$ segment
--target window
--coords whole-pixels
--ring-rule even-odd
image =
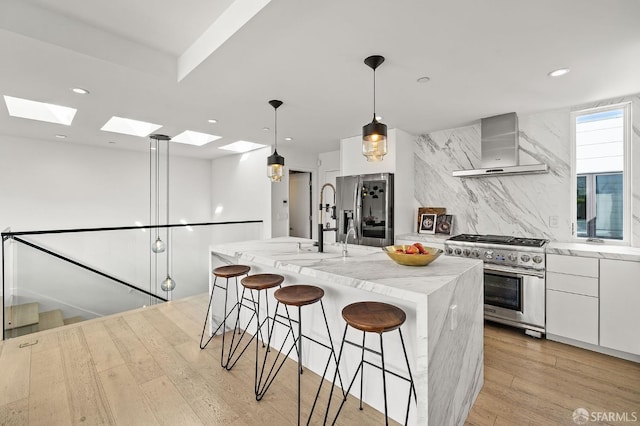
[[[575,198],[573,202],[574,218],[573,230],[576,237],[581,238],[620,241],[628,241],[630,217],[630,104],[623,104],[575,112],[572,115],[574,190]]]

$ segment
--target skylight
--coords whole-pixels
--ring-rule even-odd
[[[171,141],[190,145],[201,146],[221,138],[221,136],[214,135],[187,130],[171,138]]]
[[[266,145],[245,141],[240,140],[230,144],[219,147],[221,149],[235,152],[242,153],[254,150],[261,148],[266,147]]]
[[[4,99],[10,116],[58,124],[71,125],[77,110],[73,108],[13,97],[4,95]]]
[[[117,133],[142,137],[145,137],[162,127],[161,125],[130,119],[113,116],[100,130]]]

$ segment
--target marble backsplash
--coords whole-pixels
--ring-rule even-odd
[[[539,238],[547,238],[554,241],[569,241],[571,237],[571,220],[570,197],[571,186],[570,149],[570,108],[519,116],[519,145],[520,164],[546,163],[549,168],[549,173],[475,178],[460,178],[451,176],[454,170],[480,168],[480,122],[470,126],[434,132],[416,137],[414,141],[415,197],[420,206],[447,207],[447,213],[454,215],[453,234],[468,233],[510,235]],[[634,245],[640,246],[640,149],[635,149],[633,153],[634,177],[634,206],[632,229]],[[635,111],[640,109],[640,96],[634,96],[600,102],[585,107],[598,106],[632,100]],[[640,146],[640,113],[634,115],[632,144]]]

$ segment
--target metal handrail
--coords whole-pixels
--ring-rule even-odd
[[[153,229],[160,228],[172,228],[176,227],[220,225],[258,223],[262,223],[264,220],[249,220],[245,221],[236,221],[214,222],[187,223],[160,225],[148,225],[136,226],[114,227],[86,228],[48,230],[28,231],[6,232],[0,233],[2,237],[3,241],[14,236],[32,235],[51,234],[69,233],[90,232],[112,231],[125,230]]]
[[[247,220],[243,221],[206,222],[157,225],[152,225],[88,228],[63,229],[27,231],[7,232],[1,232],[2,245],[1,250],[2,263],[1,267],[2,271],[2,297],[4,302],[5,282],[5,240],[12,239],[21,243],[52,256],[67,262],[133,289],[165,302],[169,300],[150,292],[118,278],[64,256],[60,254],[18,237],[28,235],[58,234],[69,233],[94,232],[149,229],[221,225],[259,223],[263,223],[263,220]],[[5,340],[5,330],[3,325],[2,330],[2,340]]]
[[[18,237],[13,237],[14,240],[40,251],[57,258],[94,273],[128,287],[141,292],[147,295],[161,300],[167,303],[168,299],[157,295],[139,287],[94,268],[83,264],[53,251]]]

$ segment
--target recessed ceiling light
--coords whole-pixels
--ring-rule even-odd
[[[240,140],[230,144],[219,147],[221,149],[235,152],[242,153],[250,151],[261,148],[266,147],[266,145],[245,141]]]
[[[263,127],[262,130],[264,131],[268,131],[271,129],[268,127]]]
[[[566,74],[570,72],[570,69],[568,68],[563,68],[555,70],[554,70],[548,73],[548,76],[553,77],[558,77]]]
[[[145,137],[162,127],[161,125],[130,119],[113,116],[100,130],[136,136]]]
[[[212,124],[216,124],[218,121],[215,119],[208,119],[207,121]]]
[[[291,137],[285,137],[284,140],[287,141],[291,141],[294,139]]]
[[[170,139],[171,141],[190,145],[201,146],[221,138],[221,136],[214,135],[203,133],[187,130],[186,130]]]
[[[416,81],[419,83],[426,83],[430,81],[430,77],[425,76],[418,78]]]
[[[75,87],[71,89],[74,93],[79,94],[85,95],[90,93],[89,91],[83,88],[77,87]]]
[[[4,99],[10,116],[58,124],[71,125],[77,110],[73,108],[18,98],[7,96],[5,94]]]
[[[68,136],[61,134],[56,134],[55,137],[60,139],[64,139]]]

